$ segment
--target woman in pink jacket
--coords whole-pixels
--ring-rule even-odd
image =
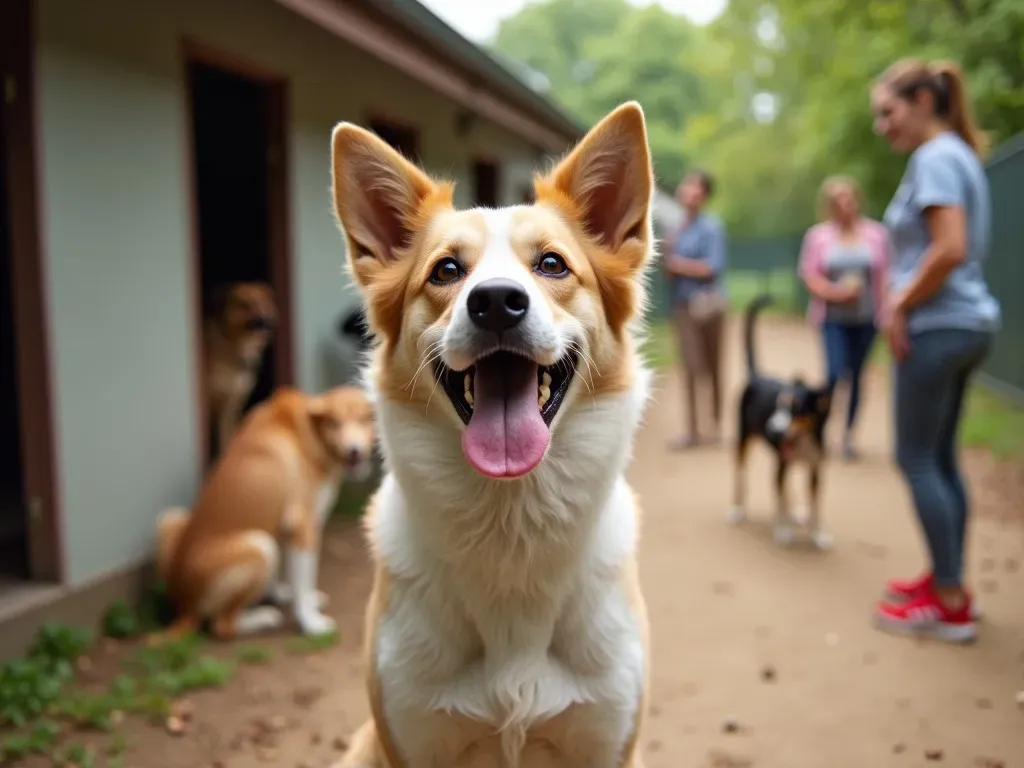
[[[835,176],[826,180],[820,190],[822,221],[805,234],[800,259],[799,273],[811,296],[809,318],[821,328],[827,365],[829,386],[834,387],[840,379],[846,378],[849,386],[848,408],[843,443],[844,457],[855,458],[857,454],[853,444],[853,432],[860,403],[860,387],[862,371],[881,323],[881,314],[885,306],[885,290],[890,254],[888,235],[883,225],[860,214],[859,188],[851,178]]]

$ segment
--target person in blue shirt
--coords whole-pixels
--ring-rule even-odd
[[[678,230],[666,241],[663,265],[669,285],[673,327],[682,366],[681,372],[687,427],[682,436],[671,447],[684,450],[702,443],[698,418],[698,386],[706,383],[710,391],[712,424],[708,439],[716,443],[720,436],[722,400],[722,357],[726,304],[722,283],[726,262],[726,241],[723,226],[717,217],[704,211],[705,204],[713,193],[714,181],[706,171],[697,170],[689,172],[678,187],[676,195],[685,212],[684,220]]]
[[[969,503],[957,456],[957,434],[968,384],[988,353],[1000,320],[1000,307],[986,283],[982,268],[989,251],[991,210],[987,177],[980,158],[986,142],[973,122],[966,85],[960,68],[955,63],[903,60],[884,73],[871,94],[876,128],[897,151],[911,154],[904,175],[883,219],[890,233],[894,252],[887,309],[883,321],[895,364],[896,459],[909,486],[930,554],[931,567],[918,579],[888,582],[886,599],[876,609],[876,623],[884,629],[964,642],[975,638],[977,611],[963,582],[963,561]]]

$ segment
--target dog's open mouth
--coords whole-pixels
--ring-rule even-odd
[[[439,363],[438,374],[446,393],[466,427],[462,440],[464,453],[475,469],[488,476],[502,478],[518,477],[531,471],[542,460],[550,438],[550,425],[562,404],[571,385],[576,365],[575,355],[571,353],[552,366],[542,366],[520,354],[499,350],[484,357],[464,371],[454,371]]]

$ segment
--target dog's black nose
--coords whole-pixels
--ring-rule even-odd
[[[529,307],[529,297],[523,288],[514,281],[503,278],[493,278],[483,282],[472,289],[467,299],[467,309],[472,320],[478,327],[499,334],[518,325],[526,315]]]

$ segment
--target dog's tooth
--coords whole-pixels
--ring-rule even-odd
[[[473,394],[468,390],[464,392],[464,398],[467,403],[471,406],[473,405]]]
[[[550,386],[552,383],[552,379],[549,373],[545,371],[542,375],[542,387],[550,388]]]
[[[466,373],[464,377],[464,389],[467,393],[472,391],[472,378],[470,374]]]
[[[539,388],[539,393],[538,404],[542,407],[549,401],[551,396],[550,387],[546,385],[541,385]]]

